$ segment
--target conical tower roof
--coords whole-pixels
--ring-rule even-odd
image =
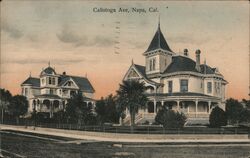
[[[172,51],[168,45],[161,31],[160,26],[160,22],[159,22],[157,31],[156,32],[147,50],[145,51],[147,52],[152,51],[158,49],[159,49],[162,48],[160,49],[166,50],[172,52]]]

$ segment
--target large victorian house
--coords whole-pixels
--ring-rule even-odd
[[[162,33],[160,28],[160,24],[158,24],[158,28],[147,50],[143,54],[145,57],[145,62],[146,66],[138,65],[133,62],[124,77],[124,80],[136,79],[144,83],[147,88],[146,94],[149,100],[146,107],[139,110],[136,116],[136,123],[142,123],[146,121],[153,122],[157,112],[162,106],[184,113],[187,117],[189,122],[194,122],[203,124],[208,122],[209,115],[213,107],[218,106],[225,110],[225,87],[227,82],[217,68],[211,67],[205,63],[201,65],[200,58],[201,51],[197,49],[195,53],[196,59],[194,60],[189,57],[188,50],[186,49],[181,53],[178,54],[171,50]],[[127,111],[127,117],[124,121],[129,120],[129,114]]]
[[[45,69],[43,69],[38,78],[33,77],[29,76],[21,85],[22,91],[22,95],[26,96],[29,102],[29,106],[28,111],[29,113],[35,110],[38,112],[42,112],[48,114],[51,118],[55,112],[65,109],[67,104],[67,100],[75,94],[80,93],[82,94],[87,105],[93,107],[95,103],[93,99],[93,95],[95,91],[89,80],[85,77],[67,75],[65,71],[61,74],[57,74],[55,70],[50,65]]]

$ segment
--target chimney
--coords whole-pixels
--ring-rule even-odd
[[[196,67],[195,65],[196,70],[200,72],[200,54],[201,52],[198,48],[195,53],[196,55]]]
[[[66,72],[64,70],[63,75],[66,75]]]
[[[184,56],[188,56],[188,49],[184,49]]]

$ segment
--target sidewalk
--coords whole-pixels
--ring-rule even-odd
[[[179,134],[181,135],[175,134],[133,134],[115,133],[93,132],[83,131],[71,130],[55,129],[51,128],[31,127],[18,126],[4,125],[1,124],[0,127],[1,130],[11,130],[15,131],[28,132],[47,135],[64,137],[93,141],[119,142],[153,143],[209,143],[250,143],[250,139],[249,139],[247,134],[236,135],[222,134],[209,134],[211,135],[205,134]]]

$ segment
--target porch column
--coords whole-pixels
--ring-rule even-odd
[[[210,115],[211,111],[211,101],[209,101],[208,104],[209,111],[208,111]]]
[[[53,101],[49,100],[50,102],[50,118],[52,118],[53,114],[53,106],[52,108]]]
[[[177,110],[179,113],[180,109],[180,104],[179,106],[180,101],[178,99],[177,104]]]
[[[195,117],[197,117],[197,113],[198,109],[197,111],[198,107],[198,100],[196,100],[195,103]]]
[[[154,100],[154,113],[158,113],[156,111],[156,100]]]
[[[161,101],[161,105],[164,106],[164,101]]]

